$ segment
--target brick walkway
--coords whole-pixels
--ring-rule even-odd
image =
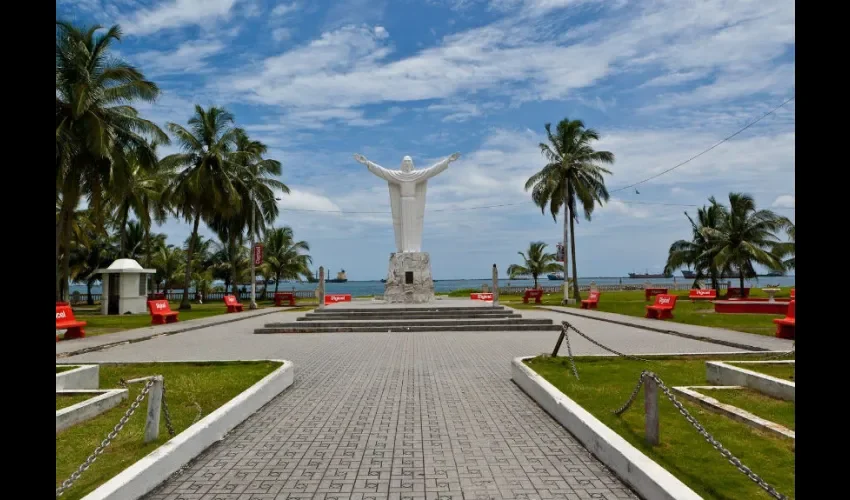
[[[67,358],[64,362],[178,359],[250,359],[275,357],[292,360],[296,366],[294,385],[204,453],[180,475],[169,480],[146,498],[153,500],[243,500],[300,498],[323,499],[399,499],[637,498],[568,433],[510,381],[510,361],[514,356],[535,354],[552,349],[558,332],[373,333],[253,335],[252,328],[279,319],[272,315]],[[715,352],[735,349],[633,328],[578,319],[585,331],[613,347],[632,352]],[[600,354],[600,349],[577,337],[572,344],[577,354]]]

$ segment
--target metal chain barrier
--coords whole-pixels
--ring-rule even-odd
[[[577,380],[580,380],[579,373],[578,375],[576,364],[574,360],[571,348],[569,337],[569,326],[566,322],[562,322],[562,330],[564,337],[566,341],[568,357],[572,368],[573,373]]]
[[[162,390],[161,401],[164,414],[165,418],[166,427],[168,432],[171,437],[175,436],[175,431],[172,422],[169,409],[167,402],[166,395],[166,384],[163,378],[162,385]]]
[[[577,328],[573,325],[566,321],[562,321],[562,327],[565,332],[570,328],[572,329],[581,336],[595,345],[607,351],[622,357],[638,361],[649,362],[649,360],[626,354],[620,352],[610,348],[592,339]]]
[[[787,500],[786,496],[782,494],[747,467],[707,431],[687,410],[677,399],[662,380],[655,374],[644,370],[641,374],[638,384],[629,399],[620,410],[614,412],[619,415],[631,405],[635,398],[646,377],[651,377],[658,385],[670,401],[685,418],[699,433],[705,440],[721,453],[721,455],[725,458],[741,472],[757,484],[771,496],[779,500]]]
[[[647,370],[643,370],[641,373],[637,384],[627,401],[618,409],[613,412],[615,415],[619,416],[623,413],[632,405],[645,381],[645,377],[648,372]]]
[[[150,379],[145,385],[139,394],[113,429],[88,458],[79,466],[77,470],[56,489],[56,497],[61,496],[95,461],[98,457],[111,443],[124,427],[130,418],[135,412],[150,390],[155,380]]]

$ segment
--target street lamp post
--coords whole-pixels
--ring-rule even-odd
[[[256,242],[255,239],[255,233],[256,203],[252,203],[251,237],[251,298],[249,306],[251,310],[257,309],[256,296],[256,266],[254,256]],[[274,197],[275,201],[281,201],[281,198]]]

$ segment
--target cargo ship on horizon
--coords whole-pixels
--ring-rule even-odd
[[[653,274],[646,272],[648,273],[628,273],[630,279],[651,279],[666,278],[670,278],[674,275],[671,273],[663,273]]]

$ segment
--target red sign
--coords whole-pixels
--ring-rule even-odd
[[[253,257],[254,265],[257,266],[262,265],[263,261],[263,245],[260,243],[256,243],[253,249]]]
[[[351,302],[351,294],[326,294],[324,300],[326,305],[329,304],[344,302]]]
[[[474,300],[489,301],[493,301],[493,294],[491,293],[470,293],[470,299]]]

